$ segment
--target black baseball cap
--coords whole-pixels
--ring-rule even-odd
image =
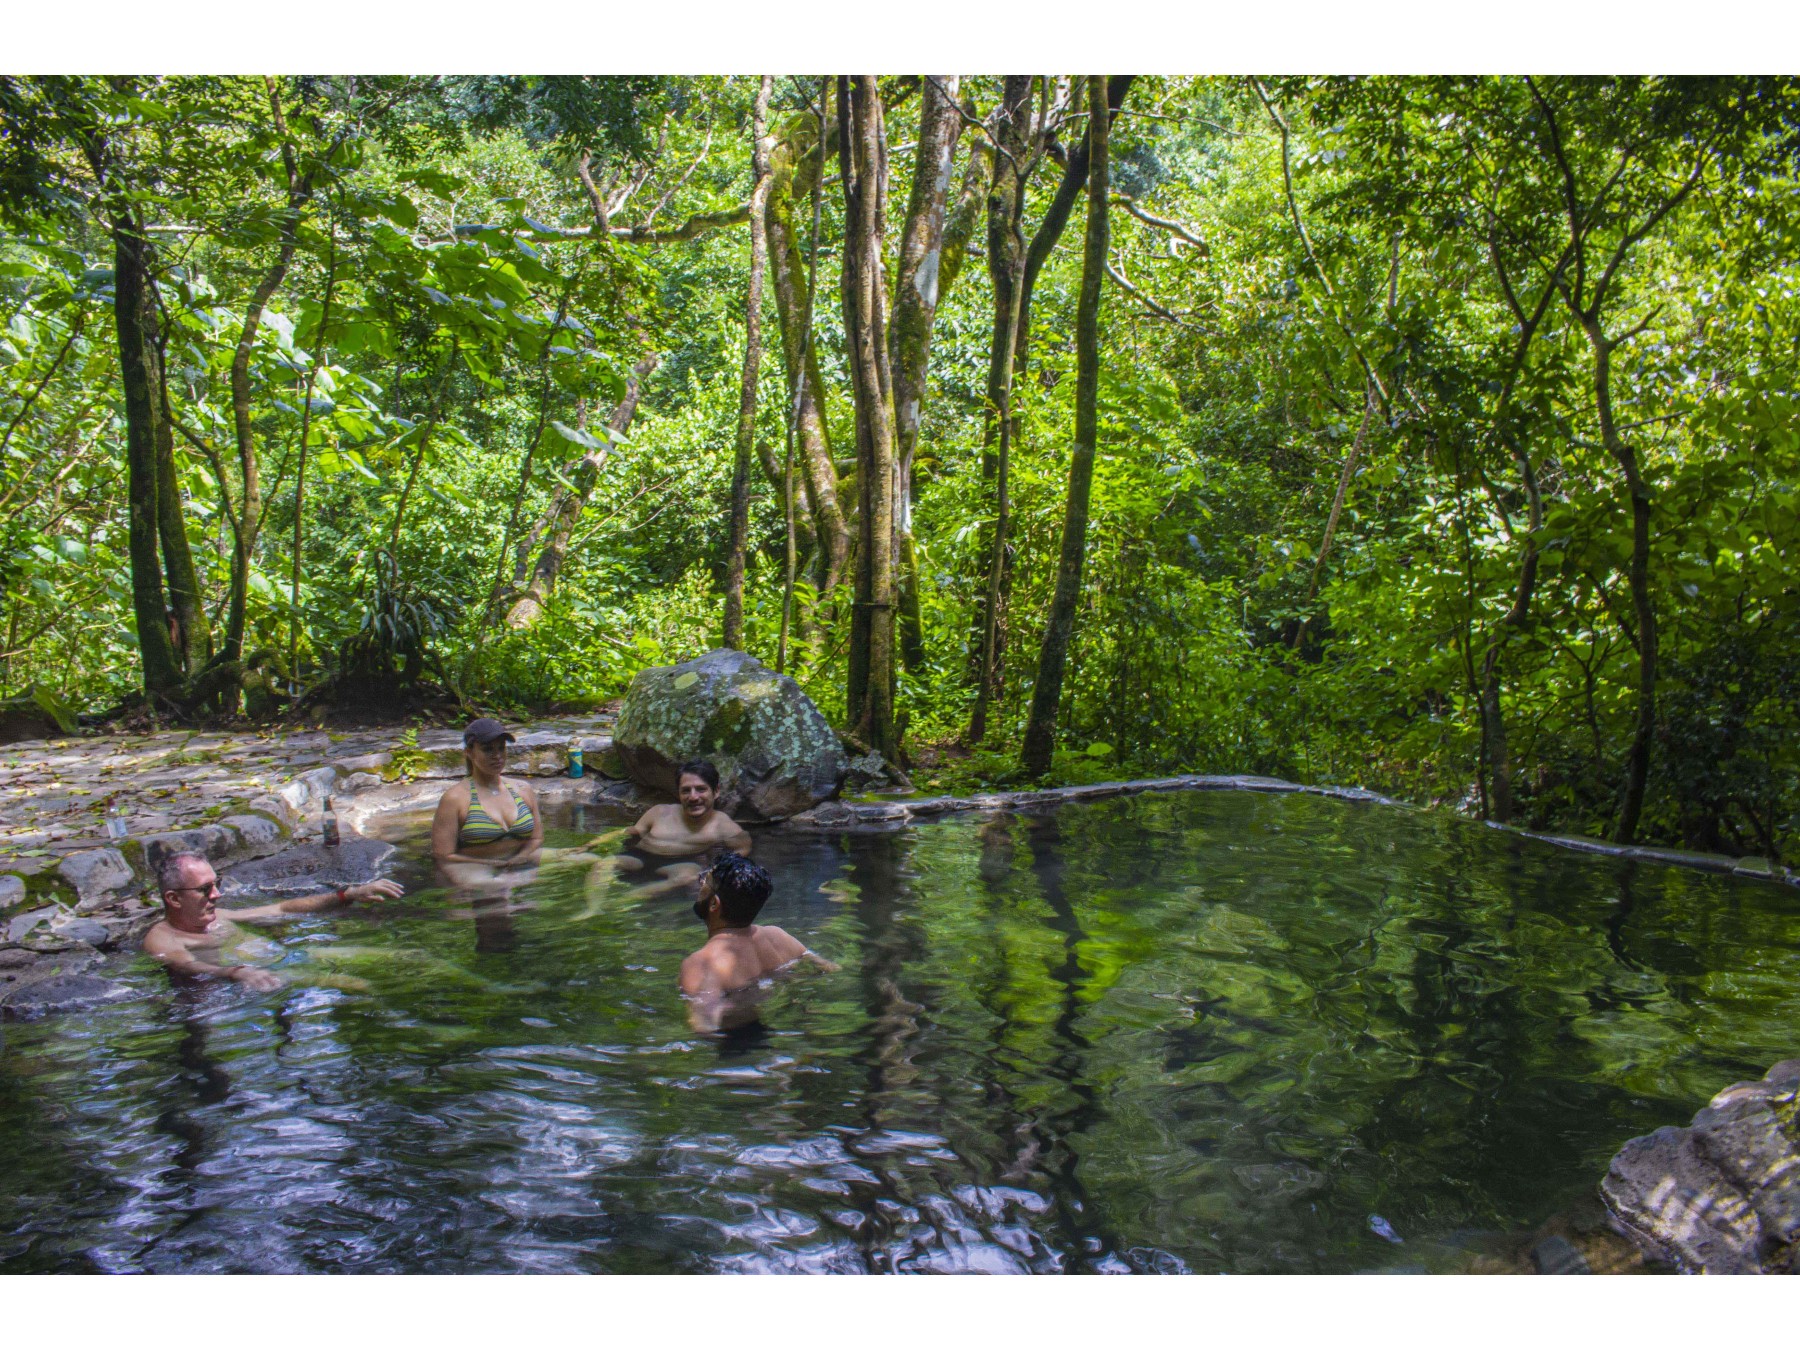
[[[506,730],[499,720],[488,717],[481,717],[473,720],[465,728],[463,738],[465,746],[487,743],[502,738],[508,742],[513,742],[516,738]]]

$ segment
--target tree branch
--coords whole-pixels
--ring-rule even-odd
[[[1197,248],[1203,256],[1210,256],[1210,245],[1189,228],[1179,222],[1155,216],[1146,211],[1132,198],[1124,194],[1114,192],[1111,196],[1111,200],[1121,205],[1130,215],[1147,224],[1173,234]]]

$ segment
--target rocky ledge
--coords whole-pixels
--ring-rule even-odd
[[[1686,1272],[1715,1274],[1800,1273],[1800,1058],[1778,1062],[1762,1080],[1735,1083],[1715,1096],[1687,1128],[1665,1127],[1627,1142],[1613,1160],[1600,1192],[1619,1226],[1653,1256]]]

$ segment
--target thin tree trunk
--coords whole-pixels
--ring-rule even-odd
[[[1319,549],[1310,573],[1306,599],[1309,606],[1316,596],[1323,569],[1331,549],[1347,496],[1348,488],[1354,477],[1376,408],[1376,390],[1373,381],[1367,381],[1365,387],[1365,409],[1356,434],[1343,462]],[[1288,645],[1291,651],[1299,652],[1313,617],[1309,612],[1297,627]]]
[[[762,76],[753,112],[753,162],[755,179],[750,201],[750,235],[751,255],[746,300],[746,337],[730,507],[729,545],[723,627],[723,646],[733,649],[743,648],[743,590],[749,521],[749,482],[755,432],[758,382],[762,352],[761,315],[763,283],[767,257],[766,210],[770,174],[766,123],[773,76]]]
[[[892,376],[889,360],[883,254],[887,168],[883,110],[875,76],[840,76],[838,116],[846,218],[843,276],[845,329],[855,398],[859,502],[855,606],[850,639],[846,707],[854,735],[889,759],[898,757],[894,715],[895,679],[894,499],[895,447]]]
[[[586,453],[571,475],[575,488],[561,487],[532,534],[543,542],[527,589],[512,606],[505,620],[509,628],[516,630],[531,626],[540,618],[559,577],[572,533],[587,505],[613,444],[613,436],[622,436],[628,429],[640,399],[644,380],[656,369],[660,359],[654,352],[642,358],[634,367],[625,394],[606,424],[611,434],[603,445]]]
[[[1010,399],[1019,329],[1018,319],[1026,252],[1021,227],[1028,161],[1028,124],[1033,76],[1005,76],[993,134],[997,149],[987,199],[986,224],[987,264],[995,301],[990,342],[981,468],[983,480],[994,494],[995,518],[992,526],[977,528],[977,569],[986,582],[972,610],[969,649],[977,700],[970,730],[970,742],[979,743],[985,736],[989,699],[998,698],[1004,633],[1001,611],[1007,571],[1002,471],[1009,457],[1010,439],[1005,433],[1014,422]]]
[[[816,557],[824,537],[813,508],[813,499],[804,481],[796,482],[794,462],[814,335],[813,301],[815,296],[822,216],[823,174],[815,172],[812,178],[812,226],[810,236],[805,312],[798,339],[799,363],[789,360],[790,410],[786,418],[784,460],[778,483],[783,495],[785,522],[783,595],[776,665],[778,673],[787,672],[790,631],[794,616],[798,540],[796,492],[806,499],[808,520],[816,523],[807,532],[816,545],[809,545],[809,557]],[[829,141],[826,120],[826,80],[820,81],[815,142],[822,149]],[[814,605],[800,619],[804,639],[810,647],[817,627],[811,622]],[[782,308],[778,297],[778,323],[781,328],[785,350],[789,344],[788,325],[779,319]],[[764,229],[769,234],[769,216],[765,202]]]
[[[1028,247],[1023,275],[1018,346],[1014,357],[1021,379],[1025,373],[1030,337],[1031,301],[1037,279],[1063,233],[1075,203],[1079,200],[1088,180],[1090,151],[1085,137],[1069,150],[1062,179]],[[1135,78],[1129,75],[1114,75],[1108,80],[1107,101],[1109,123],[1117,114]]]
[[[926,79],[912,188],[899,244],[890,355],[894,386],[897,470],[896,499],[901,651],[907,670],[918,670],[925,658],[912,526],[913,467],[926,384],[933,323],[939,300],[948,193],[955,150],[964,121],[955,101],[959,79],[954,77]]]
[[[172,422],[166,383],[165,339],[154,309],[150,316],[152,331],[150,346],[155,363],[154,374],[159,415],[156,430],[158,531],[173,629],[171,636],[176,658],[186,680],[192,680],[213,655],[212,638],[201,588],[185,528],[185,517],[174,460]]]
[[[1597,316],[1583,316],[1583,326],[1595,354],[1594,383],[1602,443],[1623,471],[1632,515],[1632,549],[1627,571],[1635,618],[1639,673],[1634,736],[1626,759],[1626,776],[1614,841],[1629,845],[1635,838],[1645,796],[1652,740],[1655,732],[1655,701],[1658,670],[1658,640],[1657,617],[1650,589],[1649,569],[1652,505],[1635,450],[1620,435],[1614,418],[1610,385],[1611,357],[1615,343],[1604,335]]]
[[[795,452],[805,481],[823,554],[822,593],[828,597],[842,579],[851,549],[850,531],[840,500],[839,485],[825,416],[826,396],[814,345],[808,341],[816,291],[816,266],[810,279],[793,216],[794,204],[810,192],[815,202],[814,260],[816,264],[818,205],[822,199],[822,161],[836,152],[836,127],[822,115],[797,119],[784,130],[771,157],[771,185],[765,209],[769,275],[776,302],[788,387],[800,382]]]
[[[262,499],[251,412],[249,366],[266,304],[284,281],[296,251],[302,212],[312,193],[311,175],[299,175],[274,79],[265,77],[274,124],[280,137],[289,186],[287,208],[281,228],[278,256],[255,287],[246,309],[229,374],[235,440],[239,460],[241,491],[238,506],[239,527],[234,542],[225,640],[220,654],[224,662],[241,661],[247,613],[248,578],[261,525]],[[236,695],[228,691],[225,698],[234,704]]]
[[[336,264],[335,216],[330,221],[326,274],[319,326],[305,387],[297,462],[295,511],[290,599],[290,639],[288,661],[288,677],[291,687],[297,691],[297,658],[301,616],[298,598],[302,567],[305,479],[314,390],[318,373],[325,362],[331,312],[334,295]]]
[[[82,332],[87,316],[85,305],[78,303],[75,308],[68,333],[62,345],[43,375],[26,398],[0,438],[0,453],[4,452],[14,433],[27,417],[37,400],[54,377]]]
[[[454,338],[418,440],[411,467],[396,506],[391,525],[387,550],[390,555],[396,555],[401,530],[411,496],[440,417],[442,404],[452,379],[459,350],[459,341]]]
[[[1022,756],[1026,771],[1040,776],[1050,770],[1066,663],[1080,599],[1093,468],[1097,443],[1097,401],[1101,289],[1108,256],[1109,123],[1106,79],[1098,75],[1089,77],[1089,155],[1086,236],[1075,334],[1077,363],[1075,435],[1071,458],[1067,504],[1057,576],[1033,691]]]
[[[572,276],[560,296],[554,324],[545,338],[540,358],[541,383],[538,414],[520,466],[519,481],[501,542],[495,576],[484,612],[483,626],[490,626],[500,617],[505,579],[506,556],[517,530],[525,496],[529,488],[531,471],[546,428],[553,384],[550,368],[552,348],[565,320],[574,282]],[[535,540],[522,541],[519,551],[515,586],[523,587],[526,553]],[[463,666],[462,679],[466,682],[469,665],[477,649],[472,645]]]

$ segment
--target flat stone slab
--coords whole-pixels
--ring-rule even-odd
[[[226,869],[221,876],[221,890],[228,895],[235,896],[258,892],[310,893],[377,880],[382,866],[395,852],[393,844],[361,836],[348,836],[337,846],[308,843],[296,845],[272,856],[240,863]]]

